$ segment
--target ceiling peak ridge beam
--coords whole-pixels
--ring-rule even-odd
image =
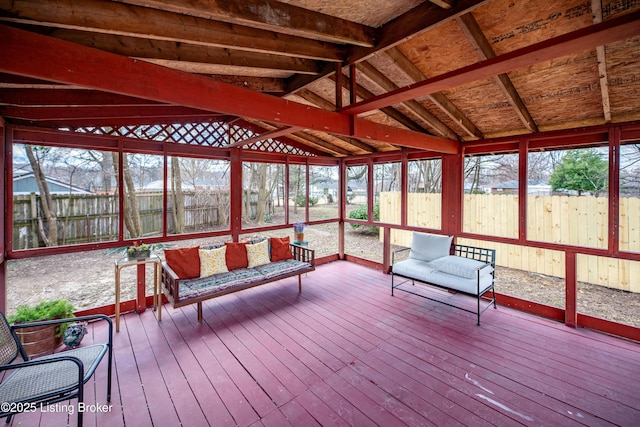
[[[90,88],[236,116],[246,116],[282,125],[295,126],[340,135],[451,154],[458,154],[461,145],[455,141],[376,123],[346,114],[331,112],[202,77],[162,67],[149,63],[5,26],[0,25],[0,44],[4,49],[0,59],[0,72],[4,72],[83,86]]]
[[[471,120],[459,109],[450,101],[448,97],[441,93],[435,93],[426,97],[448,116],[467,133],[470,138],[479,139],[485,138],[483,134]],[[396,66],[400,68],[412,81],[417,82],[425,80],[425,76],[396,46],[384,52],[392,58]]]
[[[336,62],[340,62],[345,56],[344,47],[335,44],[257,29],[138,6],[102,0],[0,0],[0,10],[5,12],[0,17],[0,21],[21,23],[40,26],[80,30],[159,40],[189,43],[217,47],[227,47],[255,52],[270,53],[277,52],[281,55]]]
[[[533,118],[510,78],[505,72],[494,77],[494,80],[514,109],[517,115],[525,127],[531,132],[537,132],[538,128]],[[489,42],[486,38],[479,25],[471,13],[467,13],[457,18],[457,22],[480,57],[482,61],[496,56],[495,52]]]
[[[290,35],[306,38],[322,40],[335,43],[348,44],[369,47],[373,46],[375,39],[375,29],[364,25],[290,4],[271,0],[214,0],[185,2],[184,0],[115,0],[124,3],[154,8],[206,19],[213,19],[230,23],[271,31],[283,32]]]
[[[340,111],[351,114],[357,114],[377,109],[443,91],[508,72],[574,53],[592,49],[600,45],[605,45],[640,35],[640,10],[604,22],[559,36],[482,61],[399,89],[346,107]]]

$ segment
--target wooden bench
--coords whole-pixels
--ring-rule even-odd
[[[452,244],[452,236],[437,236],[414,232],[411,248],[398,249],[392,253],[392,274],[391,293],[393,297],[395,289],[414,294],[462,310],[473,313],[477,315],[477,325],[480,325],[480,315],[491,306],[497,309],[494,289],[495,275],[495,250],[462,245]],[[420,283],[471,296],[477,300],[477,308],[472,310],[438,299],[429,297],[413,286],[403,286],[410,282],[414,286],[416,281]],[[408,259],[396,263],[396,257],[407,249],[411,251]],[[396,277],[407,279],[398,283]],[[481,300],[488,302],[483,308]],[[492,296],[486,298],[487,293]]]
[[[171,305],[175,308],[186,306],[192,304],[197,304],[198,323],[202,322],[202,302],[209,299],[298,275],[298,291],[302,291],[302,283],[301,278],[302,274],[315,270],[315,253],[313,249],[291,244],[292,259],[277,261],[251,268],[240,268],[224,273],[214,274],[210,276],[190,279],[180,279],[166,262],[162,262],[162,284],[163,292]]]

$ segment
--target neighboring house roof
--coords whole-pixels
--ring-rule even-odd
[[[18,175],[14,175],[13,180],[13,194],[29,194],[34,193],[39,194],[39,190],[33,172],[28,172]],[[92,192],[82,188],[51,177],[45,177],[51,194],[66,194],[70,193],[75,194],[93,194]]]

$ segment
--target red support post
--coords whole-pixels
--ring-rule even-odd
[[[610,254],[619,254],[619,236],[620,232],[619,228],[620,196],[620,149],[621,129],[618,127],[611,127],[609,130],[609,175],[608,180],[609,184],[608,195],[609,210],[608,221],[608,250]]]
[[[566,286],[565,319],[565,325],[576,328],[577,324],[577,260],[576,262],[577,254],[568,250],[565,254],[565,274]]]
[[[136,311],[139,313],[143,313],[146,309],[146,275],[145,264],[139,264],[136,266],[137,270],[137,296]]]
[[[527,206],[528,198],[527,200],[528,191],[527,187],[528,183],[528,139],[521,139],[519,142],[519,151],[518,178],[519,182],[518,191],[518,216],[519,220],[518,227],[518,239],[520,243],[525,242],[527,235]]]
[[[443,232],[449,235],[459,235],[462,231],[462,215],[464,191],[463,172],[464,159],[463,155],[444,155],[442,158],[442,221],[441,228]]]

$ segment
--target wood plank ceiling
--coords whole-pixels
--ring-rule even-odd
[[[428,0],[352,0],[344,3],[331,0],[161,0],[0,0],[0,43],[8,47],[0,62],[0,114],[7,122],[49,127],[214,120],[246,124],[265,138],[285,138],[319,153],[339,156],[396,150],[405,146],[449,153],[457,151],[461,142],[640,119],[640,1],[604,0]],[[171,94],[122,83],[121,88],[109,86],[107,75],[135,78],[134,71],[158,78],[158,84],[172,88]],[[81,80],[63,67],[80,69],[90,62],[108,61],[109,69],[94,73],[93,80]],[[115,56],[137,60],[130,74]],[[205,98],[193,93],[203,86],[220,96]],[[259,110],[264,108],[286,113],[276,118]],[[238,96],[247,100],[243,109],[233,103]],[[233,144],[243,146],[255,141],[256,137]]]

